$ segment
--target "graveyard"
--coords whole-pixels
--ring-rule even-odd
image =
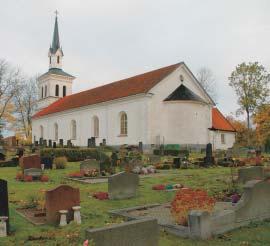
[[[140,168],[140,173],[136,173],[134,151],[128,165],[122,168],[118,165],[112,170],[102,172],[103,166],[99,166],[95,160],[84,158],[80,161],[68,161],[64,168],[57,168],[47,160],[28,150],[15,167],[0,167],[0,179],[7,180],[9,210],[7,228],[9,236],[0,238],[0,245],[82,245],[86,239],[94,238],[96,242],[108,240],[108,244],[101,245],[110,245],[112,238],[122,238],[122,244],[126,238],[120,235],[126,235],[127,240],[137,240],[141,246],[144,239],[153,245],[170,246],[185,245],[254,245],[258,242],[265,245],[270,243],[268,233],[270,228],[270,203],[267,195],[269,191],[269,156],[263,156],[263,166],[244,167],[228,165],[229,159],[218,158],[219,163],[223,161],[222,165],[203,165],[208,161],[202,153],[189,153],[188,159],[184,153],[178,155],[182,161],[179,168],[178,158],[168,155],[162,156],[148,156],[152,169],[147,173],[147,167]],[[172,207],[177,207],[177,196],[183,196],[191,194],[194,198],[198,189],[204,192],[199,195],[205,199],[215,199],[215,209],[208,214],[204,210],[190,213],[186,221],[175,219],[178,215],[176,210],[172,213]],[[235,163],[247,162],[256,163],[256,157],[242,158],[234,158]],[[264,213],[243,212],[243,207],[249,207],[252,212],[256,208]],[[41,175],[49,178],[41,182],[40,178],[24,179],[31,176]],[[237,186],[237,190],[240,197],[231,197],[231,190]],[[19,172],[25,173],[23,180],[15,179]],[[254,199],[250,199],[255,194],[262,194]],[[0,211],[0,216],[5,215],[6,211]],[[83,176],[73,177],[77,173],[83,174]],[[45,162],[47,168],[39,165]],[[259,202],[250,204],[249,200]],[[104,149],[102,154],[111,155],[107,153]],[[90,239],[88,245],[94,245]],[[85,179],[92,182],[81,182]],[[91,164],[95,171],[91,171]],[[6,210],[1,205],[0,209]],[[269,204],[265,206],[257,204]]]

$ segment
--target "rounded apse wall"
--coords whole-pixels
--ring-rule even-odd
[[[211,127],[211,119],[212,115],[211,108],[209,105],[201,103],[194,101],[172,101],[164,103],[165,112],[163,120],[164,123],[162,129],[163,127],[164,136],[166,136],[165,143],[168,144],[207,144],[209,141],[209,130],[207,129]]]

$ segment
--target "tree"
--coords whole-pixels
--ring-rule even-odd
[[[197,75],[197,79],[200,83],[202,86],[211,97],[215,102],[217,99],[217,93],[216,88],[217,88],[215,79],[211,70],[205,67],[203,67],[198,71]]]
[[[239,112],[243,113],[245,112],[247,116],[247,126],[249,130],[251,126],[250,123],[250,118],[256,109],[265,102],[269,94],[269,81],[270,77],[266,70],[263,66],[258,64],[258,62],[250,63],[249,64],[243,63],[237,66],[235,70],[231,74],[229,78],[229,85],[234,88],[235,91],[238,98],[238,103],[240,107]]]
[[[12,98],[13,98],[18,89],[18,85],[21,79],[21,74],[19,70],[14,68],[4,60],[0,58],[0,121],[4,124],[8,122],[14,121],[14,119],[15,119],[13,115],[14,111],[14,106],[12,102]]]
[[[270,139],[270,105],[268,104],[269,105],[264,105],[259,108],[256,113],[254,117],[254,122],[256,125],[256,135],[257,139],[260,144],[261,145],[265,145]]]
[[[236,130],[235,144],[238,146],[245,147],[250,145],[255,146],[257,142],[256,139],[254,130],[250,130],[248,129],[246,124],[245,121],[236,119],[231,115],[229,116],[226,117],[226,118],[233,126]]]
[[[32,117],[36,109],[37,95],[38,95],[37,90],[38,92],[36,77],[32,78],[30,78],[21,82],[20,89],[15,95],[14,98],[14,102],[16,107],[17,119],[17,123],[16,127],[17,133],[19,132],[24,134],[27,139],[31,139],[32,133]]]

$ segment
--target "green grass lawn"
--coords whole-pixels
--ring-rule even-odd
[[[0,168],[0,178],[8,180],[9,187],[10,213],[12,229],[15,233],[8,238],[0,239],[0,245],[27,245],[82,245],[85,228],[100,227],[113,222],[115,219],[110,218],[107,211],[114,209],[146,204],[167,202],[172,200],[174,192],[166,192],[152,191],[152,185],[162,183],[181,183],[187,186],[197,188],[203,188],[209,191],[210,194],[220,191],[228,187],[228,182],[230,175],[230,169],[221,167],[205,169],[193,169],[172,171],[168,171],[168,175],[157,178],[149,178],[141,179],[140,184],[139,196],[133,199],[117,201],[99,201],[89,197],[91,193],[98,191],[107,191],[107,184],[80,184],[76,182],[67,181],[64,177],[68,173],[79,170],[79,163],[69,163],[66,169],[62,170],[45,171],[50,178],[50,182],[46,183],[35,182],[31,183],[17,182],[15,178],[18,168]],[[16,213],[15,208],[19,206],[17,202],[26,201],[28,197],[34,194],[40,194],[40,190],[53,188],[60,184],[68,184],[74,187],[80,188],[82,215],[82,225],[78,226],[73,224],[68,225],[64,228],[60,228],[51,226],[34,226]],[[248,227],[242,228],[226,234],[218,238],[206,241],[194,241],[187,239],[183,239],[168,235],[162,231],[160,234],[159,246],[203,245],[270,245],[270,221],[258,224],[253,224]]]

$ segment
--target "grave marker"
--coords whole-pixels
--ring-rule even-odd
[[[9,210],[8,193],[8,185],[6,180],[0,179],[0,216],[3,217],[8,217],[7,222],[6,220],[7,226],[7,231],[9,234]]]
[[[139,184],[139,176],[136,174],[124,172],[120,172],[122,173],[115,174],[108,178],[108,188],[109,198],[112,199],[127,199],[136,196]]]
[[[78,188],[74,188],[70,186],[66,185],[61,185],[56,188],[51,190],[46,191],[45,198],[46,196],[46,217],[47,223],[53,223],[55,224],[59,223],[60,219],[59,210],[68,210],[67,218],[68,222],[72,220],[73,218],[73,212],[72,207],[76,206],[80,206],[80,192]]]
[[[36,168],[41,169],[41,160],[39,155],[31,155],[29,156],[22,156],[19,160],[20,165],[22,169]]]

